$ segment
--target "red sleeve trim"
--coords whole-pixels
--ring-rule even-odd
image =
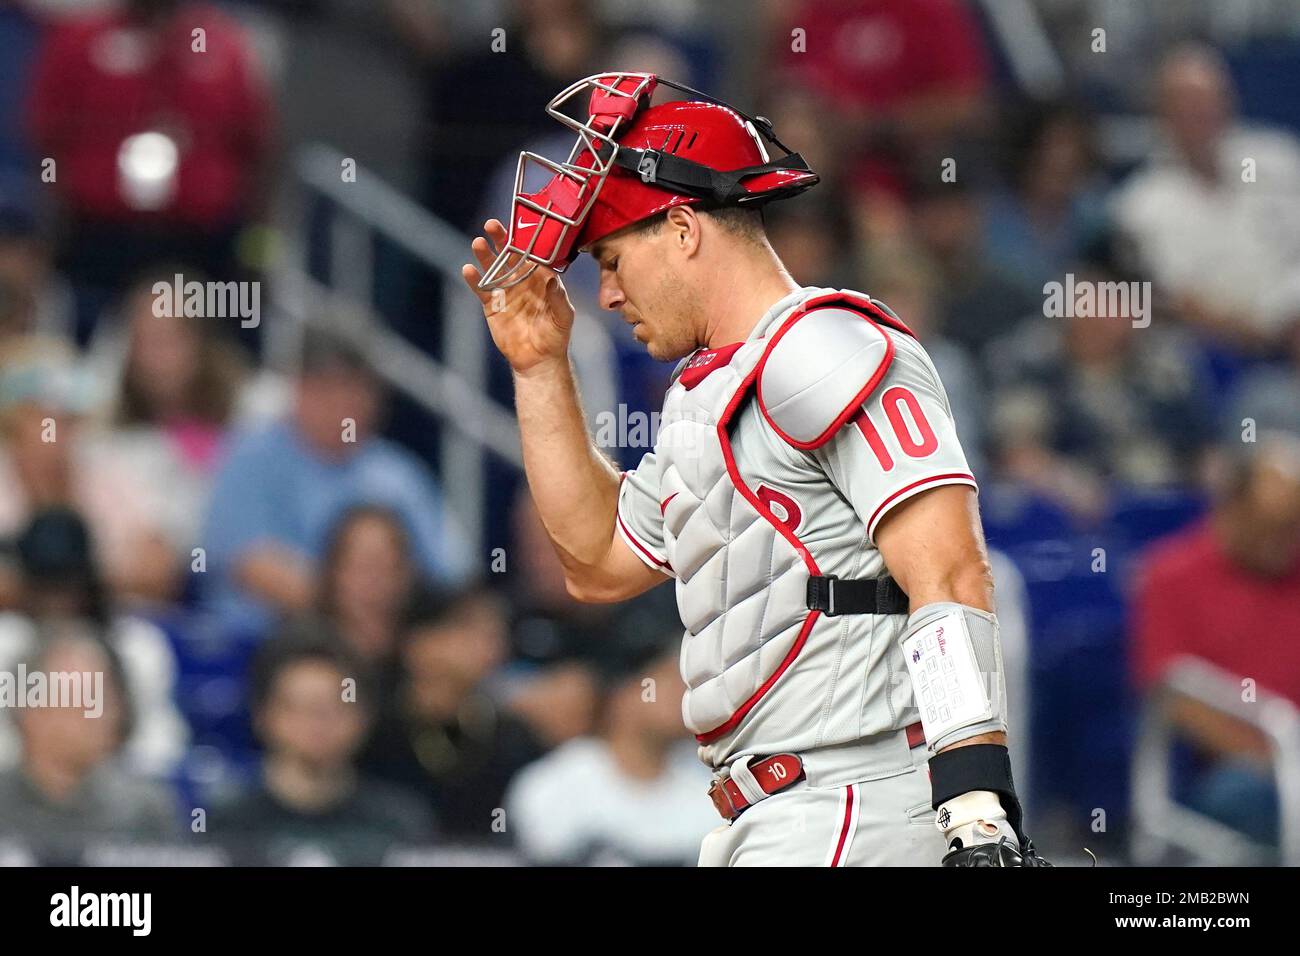
[[[643,558],[655,568],[671,570],[671,565],[665,560],[661,560],[645,545],[637,538],[623,520],[620,514],[615,513],[618,527],[629,543],[633,545]]]
[[[887,511],[903,499],[912,495],[929,486],[937,487],[948,484],[967,484],[978,489],[978,485],[973,476],[967,473],[945,473],[917,480],[897,490],[884,499],[873,512],[867,526],[868,537],[874,544],[874,533],[879,521]]]

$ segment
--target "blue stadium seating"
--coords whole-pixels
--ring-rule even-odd
[[[1075,529],[1060,508],[1022,491],[1004,491],[986,498],[983,506],[989,543],[1004,550],[1023,574],[1030,606],[1030,689],[1034,748],[1030,784],[1038,801],[1066,805],[1082,823],[1095,808],[1105,808],[1112,827],[1122,827],[1128,806],[1128,774],[1137,710],[1128,675],[1128,618],[1134,565],[1145,546],[1202,515],[1205,502],[1185,488],[1157,491],[1118,490],[1106,518],[1091,529]]]

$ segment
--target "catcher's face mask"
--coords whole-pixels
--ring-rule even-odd
[[[675,205],[702,204],[714,208],[731,205],[757,205],[804,191],[819,180],[802,159],[778,142],[767,119],[748,116],[699,92],[646,73],[613,73],[587,77],[564,90],[548,104],[546,113],[576,132],[578,137],[566,161],[557,163],[530,151],[521,152],[517,168],[514,200],[506,244],[478,284],[483,291],[510,287],[524,280],[539,264],[563,272],[580,250],[611,233]],[[539,165],[553,175],[540,190],[530,193],[523,191],[529,164]],[[659,83],[698,99],[648,105]],[[579,121],[563,112],[563,107],[582,95],[589,95],[586,120]],[[787,154],[775,161],[770,160],[760,134]]]

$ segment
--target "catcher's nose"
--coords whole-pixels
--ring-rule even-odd
[[[614,270],[601,267],[598,301],[601,308],[610,311],[618,311],[626,303],[626,297],[618,281],[617,276]]]

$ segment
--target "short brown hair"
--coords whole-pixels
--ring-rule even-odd
[[[704,208],[696,206],[697,212],[710,217],[725,231],[744,240],[757,243],[765,236],[765,226],[761,209],[732,206],[713,208]],[[634,232],[650,234],[657,233],[662,226],[670,210],[665,210],[635,225]]]

